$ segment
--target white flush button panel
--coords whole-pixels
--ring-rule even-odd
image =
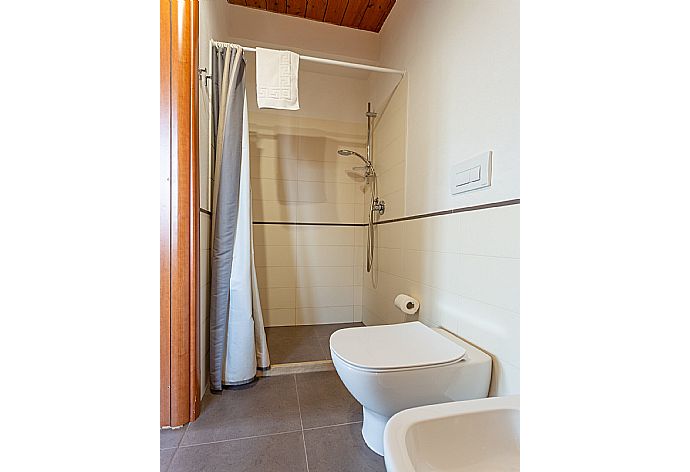
[[[464,161],[451,167],[450,178],[450,191],[453,195],[462,193],[480,188],[489,186],[491,179],[491,173],[492,151],[487,151]]]

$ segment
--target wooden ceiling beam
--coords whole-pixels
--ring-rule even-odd
[[[305,17],[323,22],[324,20],[327,4],[327,0],[307,0],[306,10],[305,13]]]
[[[296,16],[304,17],[306,12],[306,0],[287,0],[286,14]]]
[[[391,10],[395,4],[395,0],[226,0],[231,4],[249,7],[293,16],[297,16],[347,27],[375,32],[379,32]]]

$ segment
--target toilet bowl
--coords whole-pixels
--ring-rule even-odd
[[[358,402],[362,404],[364,418],[362,432],[366,444],[379,455],[383,455],[383,435],[386,423],[391,416],[405,409],[432,404],[488,397],[491,372],[491,358],[485,353],[442,329],[432,329],[419,322],[401,324],[348,328],[335,331],[330,338],[330,350],[334,366],[343,383]]]

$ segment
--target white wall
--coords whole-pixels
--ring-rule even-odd
[[[417,214],[515,198],[519,198],[519,2],[515,0],[398,0],[380,32],[380,63],[386,66],[407,70],[408,92],[408,140],[406,177],[408,189],[416,189],[406,197],[406,214]],[[489,149],[494,150],[493,181],[491,188],[452,197],[448,191],[448,171],[452,165]],[[390,92],[390,82],[372,79],[372,93],[377,104],[383,103]]]
[[[405,78],[391,98],[390,91],[397,80],[393,77],[370,77],[370,95],[378,110],[384,110],[376,130],[376,164],[381,176],[380,194],[389,204],[383,220],[519,198],[519,2],[512,0],[398,0],[380,34],[380,64],[408,70]],[[379,284],[375,287],[366,273],[363,278],[363,321],[369,325],[410,321],[391,303],[397,293],[408,293],[420,300],[419,319],[432,326],[442,326],[489,352],[493,356],[492,396],[519,392],[519,205],[378,225],[377,274]],[[486,150],[494,150],[492,187],[456,196],[449,195],[448,175],[450,166]]]

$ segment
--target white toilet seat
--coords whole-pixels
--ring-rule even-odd
[[[424,368],[446,365],[461,361],[466,353],[464,348],[420,322],[412,322],[400,324],[353,328],[336,331],[331,335],[330,342],[331,353],[353,368],[370,372],[386,372]]]
[[[341,361],[346,364],[352,369],[364,372],[373,373],[382,373],[397,372],[427,369],[438,367],[441,367],[461,362],[465,359],[462,358],[444,363],[416,366],[404,366],[393,368],[388,368],[384,369],[378,368],[364,367],[352,364],[338,355],[338,354],[332,351],[331,352],[332,357],[335,356]]]

